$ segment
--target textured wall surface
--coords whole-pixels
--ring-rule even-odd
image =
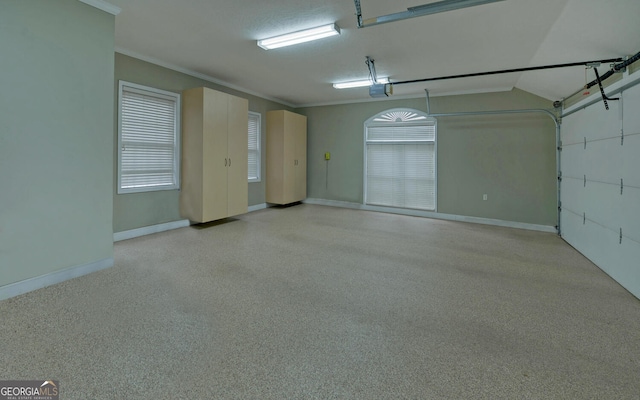
[[[555,125],[549,116],[537,114],[503,116],[443,117],[437,118],[438,178],[438,212],[552,226],[556,226],[556,198]],[[425,99],[406,99],[343,105],[303,108],[297,111],[308,116],[308,197],[361,203],[363,199],[364,143],[364,121],[383,110],[405,107],[426,111]],[[509,92],[439,97],[431,98],[431,113],[488,110],[534,108],[552,108],[548,101],[519,90]],[[324,152],[331,152],[331,161],[324,161]],[[487,194],[488,201],[483,201],[483,194]]]
[[[0,168],[0,286],[73,267],[111,259],[113,255],[112,204],[113,94],[114,16],[74,0],[2,1],[0,19]]]
[[[117,86],[119,79],[164,90],[180,93],[186,89],[203,86],[208,87],[241,97],[249,100],[249,110],[262,114],[261,147],[265,148],[266,113],[268,110],[283,109],[292,110],[289,107],[204,80],[179,72],[124,55],[116,53],[115,58],[115,79],[114,92],[117,93]],[[115,189],[117,184],[114,179],[114,217],[113,226],[114,232],[120,232],[152,225],[175,221],[182,219],[179,212],[179,190],[148,192],[129,194],[118,194]],[[248,206],[265,203],[265,183],[264,179],[260,182],[249,182],[249,195]],[[114,118],[114,140],[117,140],[117,96],[116,94]],[[113,148],[114,159],[113,170],[115,175],[117,170],[117,148]],[[263,150],[262,163],[262,169],[264,173],[266,159]]]

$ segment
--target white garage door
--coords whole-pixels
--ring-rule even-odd
[[[640,85],[635,85],[615,97],[621,97],[621,101],[610,101],[608,111],[601,101],[565,117],[562,122],[561,135],[562,144],[561,221],[563,238],[636,296],[640,298]]]

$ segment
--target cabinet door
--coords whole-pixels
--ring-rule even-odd
[[[284,111],[268,111],[266,114],[267,118],[266,145],[266,203],[283,204],[284,179]]]
[[[296,201],[295,190],[295,185],[297,166],[295,132],[291,130],[292,124],[292,113],[286,112],[285,115],[285,119],[283,137],[283,153],[284,155],[282,160],[283,164],[283,204],[291,203]]]
[[[298,114],[283,110],[267,112],[267,171],[266,198],[267,202],[279,204],[287,204],[306,199],[306,117]]]
[[[296,155],[296,165],[294,191],[295,202],[303,200],[307,197],[306,189],[307,161],[307,120],[305,116],[296,115],[292,129],[295,135]]]
[[[202,189],[203,174],[202,167],[203,160],[202,156],[203,146],[202,136],[203,126],[203,100],[202,87],[183,91],[182,100],[182,137],[181,148],[182,152],[181,163],[180,216],[196,222],[203,222],[202,207],[203,194]]]
[[[203,143],[203,221],[211,221],[227,217],[228,200],[227,195],[227,168],[228,160],[227,153],[228,141],[227,94],[205,88],[204,104]]]
[[[228,216],[243,214],[247,212],[248,206],[248,100],[234,96],[229,96],[228,107],[228,177],[227,181],[228,199]]]

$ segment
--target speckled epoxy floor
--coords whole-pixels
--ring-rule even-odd
[[[113,268],[0,302],[0,379],[55,379],[61,382],[61,399],[574,399],[640,399],[640,302],[554,234],[309,205],[299,206],[258,211],[221,223],[182,229],[116,243]]]

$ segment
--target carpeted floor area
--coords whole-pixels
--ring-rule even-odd
[[[176,230],[115,243],[115,267],[0,302],[0,379],[59,379],[62,399],[593,399],[640,399],[640,302],[554,234],[311,205],[299,206],[261,210],[222,222]]]

